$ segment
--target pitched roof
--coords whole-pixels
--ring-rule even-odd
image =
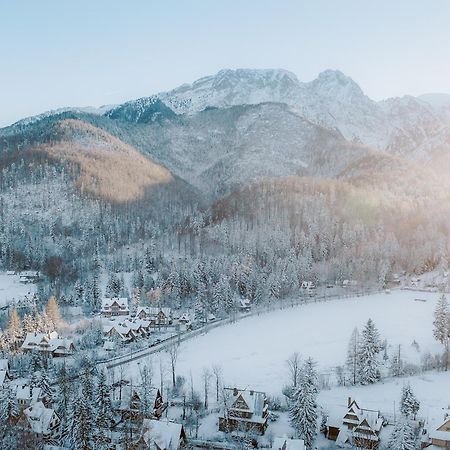
[[[275,437],[272,446],[272,450],[305,450],[304,440],[302,439],[289,439],[286,437],[277,437],[276,439]]]
[[[20,348],[32,351],[35,347],[38,350],[43,350],[51,352],[55,352],[57,349],[59,353],[68,353],[73,345],[73,340],[66,338],[62,338],[58,337],[58,333],[56,331],[49,333],[37,333],[33,332],[27,333],[25,340]]]
[[[264,422],[263,413],[267,410],[266,397],[265,393],[257,391],[251,390],[240,390],[233,388],[224,388],[227,390],[233,392],[233,396],[232,403],[230,409],[239,410],[243,410],[252,413],[252,421],[257,421]]]
[[[128,384],[121,387],[121,398],[120,409],[123,410],[128,410],[130,407],[130,403],[133,397],[133,396],[137,395],[140,399],[143,392],[144,387],[139,385],[133,385]],[[146,389],[146,395],[148,395],[148,401],[152,404],[154,404],[159,393],[159,389],[155,387],[151,387]],[[119,385],[117,389],[120,389]]]
[[[31,428],[35,433],[42,434],[47,434],[50,430],[50,423],[55,413],[54,409],[50,408],[46,408],[43,403],[40,401],[33,404],[29,407],[24,410],[24,413],[27,418]]]
[[[147,444],[153,449],[157,446],[160,450],[175,450],[179,448],[183,426],[181,424],[163,420],[143,419],[143,433],[142,437]]]
[[[121,309],[128,310],[128,298],[112,297],[113,298],[105,297],[103,298],[102,299],[102,310],[106,310],[110,309],[113,304],[116,303]]]

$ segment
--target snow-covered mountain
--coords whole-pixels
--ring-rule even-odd
[[[420,98],[408,96],[376,102],[365,95],[357,83],[340,71],[327,70],[311,81],[301,83],[293,73],[280,69],[238,69],[224,70],[172,90],[112,107],[108,107],[106,111],[69,108],[22,121],[0,131],[3,141],[3,148],[11,150],[18,146],[30,146],[55,141],[52,130],[60,128],[49,125],[61,120],[74,119],[85,122],[108,133],[145,154],[153,160],[210,197],[225,195],[232,189],[264,178],[296,175],[336,177],[350,166],[366,171],[371,168],[366,164],[357,164],[358,160],[366,157],[370,150],[372,163],[383,152],[409,160],[431,162],[447,160],[450,147],[450,119],[447,113],[448,98],[441,95],[430,95]],[[393,159],[391,164],[401,164],[400,159]],[[388,167],[390,161],[379,166]]]
[[[415,149],[421,146],[431,137],[450,122],[450,104],[444,96],[426,96],[419,98],[409,96],[377,102],[366,96],[356,82],[338,70],[327,70],[319,74],[317,78],[309,82],[300,82],[294,73],[280,69],[257,70],[253,69],[239,69],[235,70],[221,70],[215,75],[204,77],[191,84],[186,84],[167,92],[160,93],[151,97],[129,102],[109,112],[110,117],[114,117],[115,111],[126,109],[128,115],[122,119],[137,122],[154,119],[153,110],[156,106],[158,117],[170,116],[157,100],[161,101],[177,114],[191,115],[208,108],[226,108],[231,106],[257,104],[266,102],[285,103],[294,111],[309,121],[332,130],[338,130],[348,141],[361,143],[377,149],[403,155],[421,155]]]

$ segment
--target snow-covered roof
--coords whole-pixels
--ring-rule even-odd
[[[191,318],[189,313],[187,312],[185,312],[179,317],[178,321],[181,322],[186,322],[186,323],[191,321]]]
[[[27,333],[25,340],[21,347],[22,349],[27,350],[31,350],[35,349],[39,351],[53,352],[60,353],[70,353],[73,346],[73,340],[66,338],[62,338],[58,337],[58,333],[56,331],[49,333],[34,333],[36,332]]]
[[[33,278],[38,277],[39,275],[39,271],[23,271],[19,273],[20,277]]]
[[[26,385],[23,385],[17,386],[16,393],[16,397],[18,400],[29,401],[32,403],[36,403],[41,397],[41,389],[37,387],[35,387],[31,388],[30,385],[24,384]]]
[[[24,410],[24,415],[26,416],[31,428],[35,433],[40,434],[47,434],[50,430],[50,424],[53,418],[56,413],[52,408],[46,408],[43,403],[40,401],[33,404],[29,407]]]
[[[106,298],[102,298],[102,310],[110,310],[111,307],[115,304],[122,309],[128,311],[128,298],[124,298],[114,297],[113,298],[105,297]]]
[[[143,433],[142,437],[149,447],[154,450],[155,446],[162,450],[175,450],[179,448],[183,428],[181,424],[164,420],[143,419]]]
[[[263,418],[263,413],[267,410],[266,397],[265,393],[257,391],[251,390],[240,390],[233,388],[224,388],[233,392],[233,402],[230,409],[237,410],[244,410],[252,413],[252,421],[256,421],[261,420],[261,422],[265,421],[265,418]],[[242,409],[240,403],[242,399],[245,403],[248,408]]]
[[[57,339],[59,334],[55,331],[54,331],[50,333],[45,333],[31,332],[27,333],[23,345],[22,343],[22,348],[38,345],[42,343],[43,342],[47,342],[52,339]]]
[[[302,439],[290,439],[286,437],[278,437],[274,439],[272,447],[272,450],[303,450],[305,449],[304,440]]]
[[[249,299],[245,298],[241,299],[240,300],[240,307],[243,308],[249,308],[251,305],[251,303]]]
[[[446,417],[444,421],[440,423],[436,426],[430,431],[429,436],[433,439],[437,439],[450,442],[450,417]]]

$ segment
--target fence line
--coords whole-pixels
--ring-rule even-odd
[[[104,364],[107,370],[142,358],[146,356],[163,351],[170,347],[175,342],[180,343],[206,333],[221,326],[234,323],[245,318],[266,313],[273,311],[286,309],[311,303],[315,303],[353,298],[357,298],[383,292],[377,289],[368,289],[368,290],[343,294],[315,296],[309,295],[295,299],[291,298],[253,307],[250,312],[235,314],[229,317],[211,322],[195,330],[180,332],[166,339],[155,345],[140,350],[132,351],[128,354],[118,356],[104,360],[97,361],[97,364]]]

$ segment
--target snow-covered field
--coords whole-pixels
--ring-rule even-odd
[[[36,285],[32,284],[24,284],[19,281],[19,275],[8,275],[4,272],[0,272],[0,307],[7,305],[12,302],[24,299],[25,296],[32,296],[36,291]]]
[[[185,376],[188,381],[191,373],[196,386],[200,389],[203,369],[218,365],[222,367],[224,384],[231,386],[251,387],[279,397],[288,378],[286,360],[293,352],[299,352],[303,357],[312,356],[317,362],[317,370],[322,373],[332,373],[335,366],[345,364],[348,343],[352,330],[356,325],[360,330],[369,318],[373,319],[380,332],[382,339],[387,338],[389,356],[398,351],[398,345],[401,345],[402,358],[410,362],[419,363],[424,352],[437,353],[441,351],[440,345],[433,339],[433,313],[439,294],[396,290],[389,294],[382,293],[363,297],[308,304],[243,319],[233,324],[223,326],[181,344],[177,365],[177,374]],[[398,402],[402,385],[406,382],[406,377],[367,387],[333,388],[320,393],[320,403],[326,405],[343,405],[349,395],[362,400],[365,407],[392,411],[394,401]],[[411,377],[412,386],[424,407],[444,407],[450,404],[450,374],[432,373]],[[159,371],[159,356],[153,356],[155,382]],[[132,373],[138,373],[136,362],[127,367]],[[163,353],[162,357],[165,362],[168,377],[169,365],[167,355]],[[414,341],[419,344],[419,348],[411,345]],[[448,398],[441,394],[448,391]]]
[[[227,325],[213,330],[202,336],[186,342],[181,345],[177,367],[179,373],[189,374],[191,370],[194,378],[199,377],[203,368],[216,364],[222,365],[224,379],[229,385],[249,386],[276,394],[279,393],[287,378],[285,361],[295,351],[306,357],[311,355],[318,364],[318,371],[323,372],[332,371],[334,367],[345,363],[348,343],[353,329],[356,325],[361,329],[369,318],[373,319],[380,332],[382,338],[386,338],[390,346],[388,352],[395,352],[400,343],[403,357],[413,362],[419,360],[424,351],[435,353],[440,350],[439,344],[434,340],[432,333],[433,313],[438,294],[406,291],[394,291],[390,294],[379,294],[351,299],[335,300],[305,305],[248,318],[231,325]],[[420,345],[419,352],[411,345],[414,340]],[[427,301],[415,301],[420,298]]]

